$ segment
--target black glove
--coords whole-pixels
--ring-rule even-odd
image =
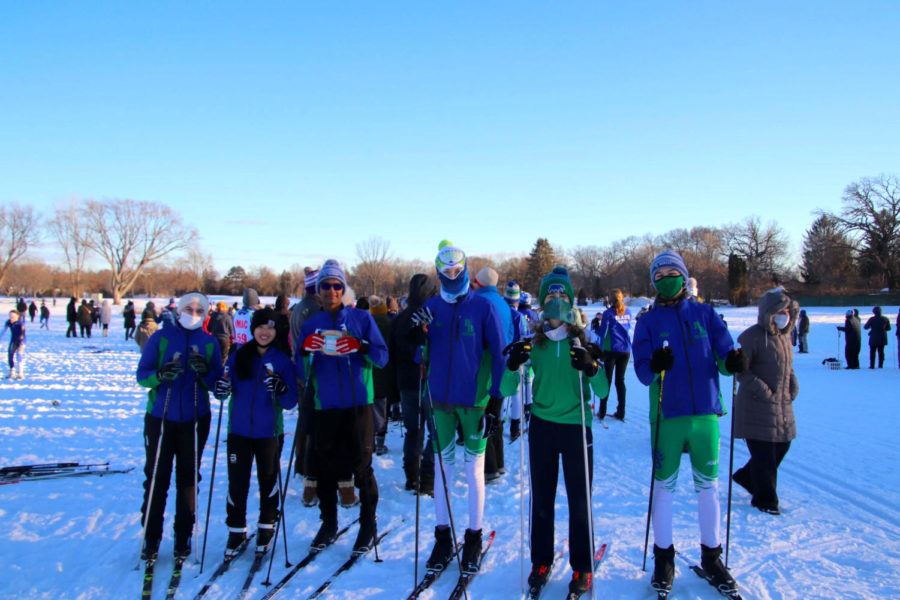
[[[185,370],[179,361],[172,360],[164,364],[157,372],[157,378],[161,381],[170,382],[175,380]]]
[[[209,370],[209,364],[205,358],[199,353],[192,353],[188,359],[188,365],[198,376],[202,377],[208,374]]]
[[[525,423],[527,424],[530,422],[531,414],[531,403],[529,403],[524,405],[523,412],[523,418]]]
[[[674,356],[670,347],[664,347],[656,350],[652,353],[650,361],[650,368],[652,372],[657,373],[672,369],[674,365]]]
[[[735,374],[743,372],[745,369],[743,353],[741,349],[733,349],[728,352],[725,359],[725,369],[731,374]]]
[[[579,346],[573,346],[570,350],[571,361],[572,367],[585,373],[588,377],[592,377],[597,373],[599,366],[586,348]]]
[[[591,342],[586,344],[585,348],[587,349],[591,356],[595,361],[604,361],[606,357],[606,352],[600,348],[597,344]]]
[[[503,401],[503,398],[497,397],[491,397],[485,410],[483,429],[483,438],[486,439],[502,430],[501,414]]]
[[[414,312],[411,317],[411,321],[414,326],[427,326],[433,321],[434,317],[433,312],[427,307],[423,306]]]
[[[522,340],[509,345],[507,348],[508,352],[507,367],[510,371],[517,371],[521,365],[525,363],[530,357],[531,346],[530,341]]]
[[[277,394],[278,395],[284,395],[288,390],[288,386],[280,374],[276,372],[270,372],[263,380],[265,388],[268,392]]]
[[[216,399],[223,400],[229,397],[232,392],[232,384],[229,378],[224,377],[217,380],[214,384],[213,392]]]

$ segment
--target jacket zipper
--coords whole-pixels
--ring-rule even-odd
[[[684,354],[687,367],[688,380],[692,403],[692,411],[695,416],[697,413],[695,395],[693,385],[693,380],[691,367],[691,363],[685,338],[685,334],[680,326],[683,325],[688,331],[688,337],[690,341],[690,345],[693,345],[693,341],[688,328],[688,324],[682,321],[679,309],[681,305],[681,301],[673,307],[676,313],[676,318],[679,324],[679,330],[681,334]]]
[[[337,366],[338,378],[340,389],[341,402],[342,408],[347,408],[347,403],[345,399],[343,383],[343,377],[341,371],[341,363],[340,358],[337,358]],[[333,328],[337,328],[337,320],[335,314],[331,314]],[[352,385],[352,381],[351,379],[350,385]]]
[[[449,351],[448,356],[447,379],[445,398],[445,402],[449,403],[449,392],[451,379],[452,363],[454,343],[452,331],[449,340]],[[456,316],[459,302],[458,300],[453,307],[453,314],[451,318],[451,324],[450,322],[451,330],[456,325],[456,339],[459,340],[459,333],[458,326],[456,323],[457,315]]]

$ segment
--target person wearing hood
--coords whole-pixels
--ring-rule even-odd
[[[529,431],[529,469],[531,485],[530,548],[532,568],[528,580],[529,587],[540,587],[548,581],[554,558],[554,518],[559,465],[561,460],[569,514],[569,560],[573,573],[569,593],[584,594],[592,587],[592,551],[590,507],[585,475],[586,470],[588,483],[592,481],[593,468],[591,394],[602,397],[608,394],[609,382],[599,362],[600,348],[587,341],[583,327],[576,324],[573,289],[566,267],[556,266],[541,281],[539,299],[543,310],[533,338],[518,341],[510,347],[507,368],[514,373],[529,359],[534,371],[533,398]],[[589,447],[586,466],[584,443]]]
[[[443,469],[435,469],[435,505],[436,515],[435,544],[426,565],[427,569],[442,570],[454,559],[456,545],[451,533],[448,490],[455,479],[456,431],[460,424],[463,432],[466,480],[468,488],[468,527],[465,531],[461,559],[462,572],[478,572],[482,545],[482,522],[485,496],[484,465],[487,440],[499,427],[503,398],[500,390],[506,364],[502,355],[505,336],[498,311],[489,299],[471,291],[465,252],[445,240],[440,243],[435,265],[440,287],[440,294],[431,298],[413,315],[414,328],[410,333],[425,350],[427,369],[427,399],[431,406],[434,426],[434,449],[442,455]],[[490,352],[491,365],[482,361],[486,351]],[[481,386],[490,383],[487,391]]]
[[[718,492],[719,438],[719,417],[725,413],[719,386],[719,376],[739,373],[743,367],[741,351],[735,348],[732,338],[723,322],[710,305],[692,301],[687,290],[688,270],[681,256],[672,250],[666,250],[655,257],[650,268],[650,281],[658,293],[651,308],[637,321],[632,345],[635,371],[642,384],[649,386],[651,444],[654,480],[651,517],[653,526],[655,569],[650,584],[656,590],[670,590],[674,576],[674,557],[672,513],[679,469],[684,448],[688,448],[698,504],[701,550],[701,566],[719,590],[737,590],[737,584],[721,560],[720,527],[721,518]]]
[[[143,436],[146,457],[143,502],[141,509],[142,521],[145,528],[142,556],[144,560],[155,559],[163,533],[164,510],[174,462],[176,487],[174,530],[175,536],[174,550],[176,557],[185,557],[191,554],[191,536],[196,516],[196,485],[202,453],[210,428],[210,408],[209,393],[223,373],[220,349],[214,337],[202,330],[202,324],[208,312],[209,302],[205,295],[193,291],[180,298],[178,305],[178,318],[175,325],[159,329],[144,345],[135,376],[139,385],[149,389]]]
[[[732,479],[752,495],[751,504],[764,513],[780,515],[777,491],[777,470],[796,435],[796,424],[792,405],[799,392],[798,380],[793,368],[793,348],[789,337],[798,316],[798,304],[781,287],[768,291],[760,300],[757,323],[746,330],[738,337],[746,367],[737,377],[740,385],[735,404],[734,423],[734,438],[744,438],[750,454],[750,460],[733,474]]]
[[[235,349],[239,348],[242,344],[247,343],[252,337],[250,327],[253,311],[259,307],[259,299],[257,291],[251,287],[244,290],[242,298],[243,306],[241,309],[236,311],[233,317],[233,323],[235,335],[234,343]]]
[[[860,319],[853,309],[846,311],[845,322],[844,326],[837,326],[837,331],[845,333],[845,357],[847,365],[846,369],[859,369],[859,355],[861,348],[861,328]]]
[[[344,297],[347,286],[345,274],[336,260],[328,259],[317,275],[317,293],[322,301],[322,310],[305,321],[300,332],[301,343],[295,354],[298,375],[305,385],[315,382],[311,391],[315,412],[315,425],[312,431],[318,496],[322,524],[312,543],[314,548],[323,548],[333,542],[338,530],[337,504],[339,494],[342,507],[349,508],[356,503],[354,483],[359,490],[360,526],[353,549],[360,552],[371,549],[377,540],[376,510],[379,494],[372,466],[374,448],[372,368],[383,368],[388,360],[388,350],[371,313],[344,305]]]
[[[76,333],[77,311],[76,298],[71,296],[66,311],[68,327],[66,333],[66,337],[77,337]]]
[[[134,339],[142,352],[150,337],[159,329],[158,322],[159,320],[156,312],[155,305],[152,301],[148,301],[141,315],[141,321],[134,337]]]
[[[79,307],[78,306],[77,317],[81,338],[85,337],[85,333],[87,334],[87,338],[91,338],[91,332],[93,324],[93,315],[92,310],[85,299],[83,299]]]
[[[870,370],[875,368],[876,353],[878,357],[878,368],[883,368],[885,351],[884,349],[888,342],[887,332],[891,329],[890,323],[888,318],[882,315],[882,310],[880,306],[873,307],[873,316],[869,318],[863,329],[869,330],[869,356]]]
[[[406,307],[392,320],[388,339],[389,353],[400,398],[402,416],[405,432],[403,447],[403,467],[406,480],[405,489],[432,496],[434,492],[434,463],[433,442],[429,432],[428,451],[423,452],[423,439],[427,430],[424,420],[426,416],[421,409],[420,397],[422,372],[416,356],[420,346],[408,336],[413,327],[412,318],[425,302],[438,293],[438,287],[434,280],[426,275],[419,273],[411,277]]]
[[[806,310],[800,310],[797,330],[799,335],[798,341],[799,345],[798,353],[808,353],[808,336],[810,328],[810,322]]]
[[[160,314],[158,321],[161,328],[171,328],[175,327],[179,317],[176,303],[174,298],[170,298],[169,302]]]
[[[132,338],[134,334],[136,326],[136,313],[133,301],[129,300],[126,304],[123,310],[123,323],[125,334],[125,339],[126,341]]]
[[[215,382],[214,393],[218,400],[229,399],[227,448],[228,462],[228,497],[226,505],[228,534],[225,552],[226,558],[234,557],[246,540],[246,517],[251,471],[255,461],[259,494],[259,510],[256,539],[257,552],[268,552],[274,534],[276,521],[283,509],[277,482],[284,436],[283,410],[288,410],[297,405],[296,377],[288,345],[277,339],[277,312],[270,309],[261,309],[254,312],[251,321],[252,338],[227,359],[223,376]]]

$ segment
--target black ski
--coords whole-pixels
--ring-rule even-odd
[[[175,560],[174,566],[167,590],[166,600],[174,600],[177,590],[181,580],[182,568],[185,561],[185,557],[177,557]]]
[[[440,569],[427,569],[424,577],[419,582],[409,595],[407,600],[414,600],[418,598],[420,594],[433,585],[447,569],[453,559],[452,559]],[[461,545],[457,544],[455,555],[458,555],[461,550]]]
[[[551,564],[551,568],[547,576],[548,578],[538,585],[530,586],[529,587],[524,596],[525,600],[538,600],[543,592],[544,589],[549,581],[549,577],[557,567],[559,563],[564,555],[564,549],[567,547],[568,541],[564,540],[561,549],[557,551]]]
[[[468,586],[478,573],[479,571],[469,573],[462,573],[459,577],[458,581],[451,594],[448,600],[458,600],[463,597]],[[490,549],[496,536],[496,531],[492,531],[488,537],[487,542],[484,546],[480,556],[478,565],[480,570],[482,564],[485,556]]]
[[[369,549],[364,550],[366,551],[353,552],[349,558],[321,585],[311,594],[306,599],[311,600],[320,596],[334,581],[337,577],[351,568],[358,560],[362,556],[368,553]],[[379,543],[391,530],[390,528],[379,534],[373,547]]]
[[[142,600],[149,600],[152,595],[153,578],[156,559],[146,560],[143,577]]]
[[[194,600],[200,600],[211,588],[215,581],[227,571],[231,563],[239,557],[249,547],[251,540],[255,537],[255,533],[247,537],[234,555],[225,559],[217,568],[207,582],[200,590],[194,598]]]
[[[707,574],[702,567],[692,562],[680,553],[676,553],[689,567],[699,577],[711,585],[722,596],[731,600],[743,600],[742,597],[736,588],[732,589],[723,589],[717,586]]]
[[[41,480],[92,475],[101,476],[111,474],[127,473],[133,470],[133,467],[125,469],[117,469],[86,467],[77,467],[56,469],[42,469],[23,471],[19,472],[13,471],[0,475],[0,485],[15,484],[27,481],[37,481]]]
[[[284,588],[294,575],[313,561],[326,548],[311,548],[306,556],[298,563],[285,575],[265,594],[261,600],[269,600],[279,593],[282,588]],[[335,541],[351,528],[350,527],[358,521],[356,518],[354,521],[337,532],[335,537]]]
[[[261,568],[264,560],[268,552],[264,551],[265,552],[256,552],[248,574],[242,586],[237,600],[243,600],[248,594],[253,580],[256,574]],[[275,551],[273,547],[272,551]]]
[[[591,577],[591,585],[593,586],[594,575],[597,569],[606,557],[607,553],[608,545],[604,543],[596,549],[593,562]],[[566,597],[566,600],[577,600],[582,597],[584,593],[569,592]]]

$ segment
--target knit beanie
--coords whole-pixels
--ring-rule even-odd
[[[676,252],[667,249],[655,257],[651,264],[650,271],[651,284],[655,282],[655,273],[662,268],[674,268],[683,276],[686,283],[689,278],[688,270],[681,256]]]
[[[259,310],[254,311],[251,320],[250,326],[251,336],[256,327],[266,324],[274,327],[276,323],[277,313],[272,309],[268,308],[264,308]]]
[[[315,268],[311,267],[304,267],[304,285],[306,293],[311,294],[316,294],[316,280],[319,270]]]
[[[568,297],[570,304],[574,304],[574,293],[567,269],[563,266],[557,265],[541,281],[539,293],[539,303],[542,307],[547,295],[552,292],[562,292]]]
[[[496,287],[499,277],[496,271],[490,267],[485,267],[479,271],[475,278],[480,287],[487,287],[492,286]]]
[[[256,290],[252,288],[247,288],[243,293],[242,302],[243,300],[243,306],[248,307],[255,307],[259,305],[259,298],[258,294]]]
[[[187,306],[196,301],[199,307],[203,310],[204,314],[208,312],[209,306],[208,298],[204,295],[198,292],[192,292],[187,294],[186,294],[179,299],[177,306],[179,313]]]
[[[344,272],[341,268],[337,260],[333,259],[328,259],[319,271],[316,277],[316,291],[317,293],[322,282],[327,279],[336,279],[341,282],[346,290],[347,284]]]
[[[521,298],[521,293],[520,286],[514,280],[510,280],[507,284],[504,296],[507,302],[511,304],[515,304],[519,302]]]
[[[439,245],[439,250],[435,260],[436,271],[445,296],[457,297],[467,293],[469,286],[469,278],[465,253],[460,249],[454,246],[448,240],[442,240]],[[454,272],[455,276],[451,277]]]
[[[368,300],[369,302],[369,311],[373,316],[384,315],[388,314],[388,309],[387,305],[379,296],[375,295],[371,295]]]

